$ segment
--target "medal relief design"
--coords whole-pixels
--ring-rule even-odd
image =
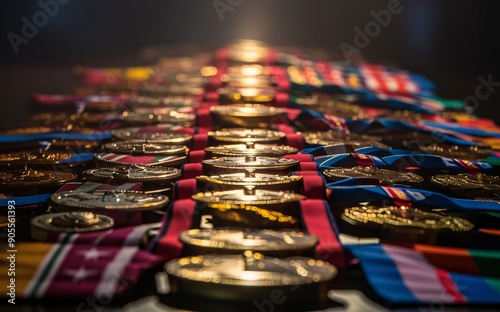
[[[163,195],[149,195],[141,193],[126,191],[113,191],[89,193],[85,192],[71,191],[69,192],[56,193],[50,196],[51,203],[61,208],[65,208],[73,210],[78,209],[102,209],[119,210],[136,211],[163,208],[168,202],[168,198]]]

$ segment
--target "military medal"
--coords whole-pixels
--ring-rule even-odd
[[[285,134],[280,131],[269,130],[263,129],[250,129],[230,128],[214,131],[210,131],[208,134],[209,138],[217,145],[228,144],[245,144],[249,148],[253,148],[257,143],[268,144],[276,144],[282,142],[285,138]]]
[[[202,161],[203,171],[210,174],[238,172],[261,173],[287,174],[299,165],[299,161],[291,159],[275,157],[270,157],[256,156],[258,157],[249,156],[247,157],[221,157]]]
[[[50,232],[56,234],[65,233],[81,233],[99,231],[105,230],[113,227],[114,223],[112,218],[103,215],[95,214],[91,212],[81,212],[78,211],[74,212],[66,212],[45,214],[35,217],[31,220],[31,236],[34,240],[41,241],[45,241]]]
[[[207,158],[221,157],[225,157],[258,156],[263,156],[274,157],[283,156],[289,154],[294,154],[298,152],[296,148],[289,146],[282,145],[262,144],[256,144],[251,148],[247,148],[247,146],[243,144],[233,144],[229,145],[212,146],[205,148]]]
[[[328,169],[323,172],[324,176],[331,181],[337,181],[348,178],[362,178],[363,182],[371,180],[378,185],[385,185],[400,184],[413,185],[422,183],[424,179],[419,175],[409,172],[400,172],[392,170],[380,169],[369,166],[357,166],[350,168],[342,168]]]
[[[356,236],[373,237],[409,242],[428,243],[435,243],[439,233],[444,232],[460,233],[470,231],[474,228],[473,224],[467,220],[457,217],[450,216],[429,212],[425,212],[415,208],[390,206],[386,207],[370,206],[362,206],[356,207],[346,208],[341,216],[343,230],[350,233],[356,232]]]
[[[250,128],[269,128],[273,121],[279,120],[283,120],[286,111],[284,109],[256,104],[231,104],[233,105],[221,106],[212,106],[210,110],[214,120],[214,125],[220,128],[229,128],[233,127]]]
[[[169,261],[164,267],[168,275],[171,289],[174,293],[189,296],[193,296],[234,302],[262,300],[269,297],[269,293],[277,289],[292,302],[297,302],[322,299],[326,298],[328,283],[336,274],[336,268],[325,262],[308,258],[288,258],[282,259],[264,256],[259,253],[246,252],[245,255],[205,255],[182,258]],[[292,292],[296,287],[300,287],[300,292]]]
[[[236,189],[246,189],[250,190],[257,189],[273,190],[278,191],[285,189],[296,192],[300,191],[302,176],[293,175],[291,176],[271,174],[265,174],[257,173],[251,176],[249,173],[234,173],[230,174],[224,174],[208,176],[203,175],[196,177],[197,183],[197,189],[200,191],[220,191]]]
[[[436,175],[431,177],[431,183],[444,190],[448,191],[454,195],[474,199],[487,199],[500,196],[500,177],[481,173],[479,174],[469,174],[447,175]]]
[[[57,211],[73,211],[84,210],[107,211],[113,211],[132,212],[159,209],[165,207],[169,200],[165,195],[152,195],[129,191],[124,191],[114,190],[112,191],[91,193],[74,191],[56,193],[50,196],[49,204]]]
[[[176,168],[157,166],[147,166],[129,165],[131,166],[114,167],[90,169],[83,172],[83,174],[89,182],[90,181],[113,184],[122,183],[151,182],[163,183],[175,181],[181,177],[181,170]]]
[[[201,192],[191,196],[195,200],[209,208],[213,218],[214,227],[251,227],[257,224],[264,228],[274,229],[295,228],[299,228],[299,201],[306,198],[304,196],[289,192],[260,190],[241,190],[235,190],[216,192]]]
[[[318,242],[318,238],[314,236],[306,234],[300,231],[282,231],[251,229],[235,230],[237,229],[194,229],[180,233],[179,239],[184,245],[184,253],[189,255],[208,254],[240,254],[247,250],[261,253],[267,256],[277,256],[281,257],[294,256],[299,256],[311,253]]]

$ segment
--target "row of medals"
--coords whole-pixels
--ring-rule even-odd
[[[271,128],[273,120],[285,118],[285,110],[270,105],[276,92],[271,79],[262,65],[241,65],[229,67],[229,74],[221,76],[225,86],[218,90],[221,105],[210,107],[210,114],[216,126],[207,134],[209,144],[202,162],[203,174],[196,177],[196,192],[192,197],[201,213],[200,226],[180,234],[179,239],[184,245],[182,258],[169,261],[165,266],[173,292],[224,300],[251,300],[269,297],[269,287],[290,291],[292,285],[299,285],[308,299],[325,299],[329,283],[337,273],[335,267],[321,260],[314,259],[314,248],[322,238],[309,235],[301,230],[299,202],[306,197],[300,194],[302,177],[288,174],[298,168],[299,162],[282,156],[299,152],[286,144],[285,134]],[[31,220],[31,237],[42,241],[47,232],[84,232],[106,230],[116,225],[113,218],[104,215],[108,211],[125,213],[166,211],[173,182],[182,177],[180,167],[187,162],[192,135],[175,132],[175,128],[194,126],[197,101],[193,100],[216,68],[199,63],[198,59],[181,58],[177,60],[169,60],[160,76],[162,84],[142,90],[142,95],[130,98],[127,103],[128,110],[113,102],[94,103],[78,114],[48,113],[33,115],[28,127],[6,131],[3,135],[51,132],[55,129],[78,133],[93,133],[103,119],[120,109],[120,128],[110,125],[113,138],[111,142],[52,140],[42,149],[33,150],[31,146],[8,146],[12,151],[0,155],[2,197],[29,195],[57,190],[62,184],[77,180],[118,185],[125,183],[143,182],[143,191],[65,191],[53,193],[48,201],[49,213],[39,214],[40,207],[26,207],[26,214]],[[405,240],[435,243],[437,235],[442,232],[464,233],[475,226],[464,218],[411,207],[384,206],[379,204],[352,204],[347,207],[332,207],[342,230],[357,236],[370,235],[385,240]],[[412,172],[401,172],[359,166],[326,170],[323,174],[328,182],[362,176],[364,184],[422,186],[427,181],[441,190],[474,198],[494,197],[500,190],[498,177],[483,175],[438,175],[427,178]],[[306,144],[336,145],[347,151],[366,146],[388,147],[382,137],[347,134],[337,131],[316,132],[304,131],[302,135]],[[347,101],[327,101],[314,95],[298,97],[303,105],[338,116],[353,118],[366,118],[359,107]],[[488,148],[480,146],[468,151],[441,146],[427,152],[472,159],[489,153]],[[65,164],[65,160],[82,151],[97,151],[92,163]],[[407,136],[389,141],[410,144],[421,140]],[[99,93],[110,90],[103,86],[81,92]],[[155,156],[153,163],[139,163],[142,156]],[[259,84],[248,87],[249,77]],[[288,298],[305,299],[296,294]],[[234,46],[233,52],[246,48]]]

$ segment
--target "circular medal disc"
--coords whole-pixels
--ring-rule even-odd
[[[159,143],[153,143],[133,141],[122,141],[118,142],[106,143],[103,147],[107,152],[120,154],[143,155],[186,155],[189,151],[187,147],[182,145],[174,145]]]
[[[219,185],[235,185],[250,188],[248,187],[265,186],[281,186],[287,189],[291,188],[286,186],[290,184],[298,183],[302,180],[302,176],[293,175],[291,176],[283,176],[272,174],[262,174],[258,173],[251,177],[247,176],[243,173],[235,173],[231,174],[225,174],[209,176],[202,175],[195,178],[199,181],[202,181],[208,183]]]
[[[29,127],[13,129],[8,130],[0,131],[0,135],[14,135],[33,134],[38,134],[54,132],[57,131],[54,129],[49,127],[45,127],[41,126],[42,127]]]
[[[128,100],[128,103],[133,106],[146,108],[153,107],[169,107],[173,108],[182,107],[193,107],[197,106],[197,102],[195,97],[187,96],[175,96],[159,97],[137,96],[139,97],[132,98]]]
[[[500,195],[500,177],[481,173],[476,175],[472,174],[444,175],[436,175],[431,177],[431,182],[435,185],[443,189],[448,190],[456,194],[470,198],[480,199],[487,198],[496,197]]]
[[[404,240],[419,240],[418,238],[431,242],[435,241],[435,237],[439,232],[446,231],[456,233],[470,231],[474,228],[474,224],[464,219],[456,217],[429,212],[425,212],[415,208],[390,206],[386,207],[370,206],[361,206],[357,207],[346,208],[341,217],[343,221],[342,226],[353,232],[357,232],[357,236],[363,236],[363,235],[379,237],[386,235],[391,239]]]
[[[83,174],[87,180],[96,182],[115,181],[119,181],[124,183],[135,182],[165,182],[177,180],[181,177],[181,170],[176,168],[157,166],[141,166],[134,165],[130,166],[102,168],[89,169],[83,172]]]
[[[318,287],[318,285],[328,283],[336,274],[336,269],[328,263],[308,258],[291,258],[281,259],[272,257],[268,258],[259,253],[246,252],[245,256],[239,255],[205,255],[171,260],[164,266],[169,277],[170,285],[174,293],[198,297],[202,296],[206,298],[229,301],[251,301],[269,298],[270,291],[277,289],[284,292],[285,296],[291,300],[298,301],[312,300],[310,298],[326,297],[327,287]],[[300,287],[301,291],[297,293],[290,291],[296,287]]]
[[[168,127],[165,127],[165,130],[155,128],[150,131],[147,127],[144,128],[134,127],[132,128],[127,128],[115,129],[111,131],[112,136],[117,139],[125,141],[130,140],[153,141],[156,143],[174,144],[183,145],[191,141],[192,137],[191,135],[185,133],[181,133],[168,130]]]
[[[109,229],[113,227],[114,223],[113,219],[107,216],[91,213],[93,212],[82,212],[78,211],[76,212],[69,212],[53,213],[37,216],[31,219],[32,238],[36,240],[42,240],[47,236],[47,232],[68,233],[79,233],[99,231]]]
[[[392,170],[380,169],[369,166],[357,166],[350,168],[340,168],[328,169],[322,172],[327,178],[333,181],[341,180],[347,178],[365,178],[377,180],[379,184],[389,185],[394,184],[417,184],[423,182],[424,179],[420,176],[416,174],[408,172],[400,172]]]
[[[227,127],[256,128],[269,128],[274,119],[283,118],[278,116],[284,116],[286,112],[284,109],[257,104],[233,104],[229,105],[211,106],[210,111],[214,118],[214,124],[222,128]]]
[[[241,253],[248,250],[265,254],[287,252],[287,253],[294,252],[299,254],[304,251],[313,249],[318,244],[318,238],[300,231],[276,231],[272,230],[248,229],[239,230],[235,229],[194,229],[182,232],[179,236],[179,241],[194,248],[191,249],[199,251],[199,254],[212,253]],[[209,250],[211,252],[202,252]]]
[[[381,148],[391,149],[386,145],[379,142],[381,140],[380,138],[371,136],[354,134],[347,134],[341,131],[334,131],[330,130],[325,132],[318,131],[312,132],[304,132],[303,135],[305,142],[309,144],[329,145],[342,144],[348,144],[352,145],[356,148],[360,148],[364,147],[375,146]]]
[[[127,191],[118,191],[114,191],[89,193],[73,191],[57,193],[50,196],[50,204],[53,205],[56,210],[79,210],[98,209],[118,211],[125,211],[130,212],[137,211],[152,210],[162,208],[166,206],[169,200],[165,195],[150,195],[137,192]]]
[[[18,152],[6,153],[0,154],[0,165],[22,164],[35,165],[48,165],[57,164],[64,160],[71,158],[73,155],[72,153],[64,152],[48,152],[50,151],[36,152],[26,151],[24,152]]]
[[[127,154],[107,153],[98,153],[94,155],[94,159],[100,164],[104,166],[127,166],[131,165],[146,166],[179,166],[187,162],[187,156],[170,155],[166,155],[136,156]]]
[[[283,191],[256,190],[250,194],[244,190],[232,190],[228,191],[198,193],[192,196],[194,200],[206,203],[224,203],[248,205],[267,205],[289,203],[296,202],[306,198],[302,195]]]
[[[124,118],[123,122],[131,126],[138,126],[158,124],[164,123],[168,124],[181,125],[188,127],[194,125],[195,120],[196,118],[195,114],[189,113],[183,113],[175,111],[171,111],[163,114],[145,113],[125,112],[122,114]]]
[[[264,85],[258,85],[261,83],[269,83],[270,81],[263,80],[256,77],[246,77],[229,83],[233,84],[246,83],[247,85],[242,85],[235,87],[229,87],[219,88],[217,91],[221,97],[221,101],[225,103],[229,103],[233,104],[238,103],[248,103],[267,104],[275,100],[276,92],[273,88],[268,86],[268,84]],[[285,112],[284,109],[281,114]]]
[[[262,129],[251,129],[231,128],[227,128],[216,131],[212,131],[208,132],[208,136],[218,142],[221,142],[225,144],[232,143],[243,143],[247,144],[266,143],[276,143],[282,140],[286,137],[285,133],[278,131]]]
[[[226,156],[230,157],[253,156],[263,156],[274,157],[283,156],[289,154],[294,154],[298,152],[298,149],[290,146],[281,145],[261,144],[255,144],[252,149],[243,144],[234,144],[230,145],[211,146],[204,149],[206,153],[213,157],[221,157]]]
[[[244,171],[266,170],[273,171],[280,171],[289,170],[298,165],[300,161],[285,158],[256,156],[258,157],[248,156],[250,157],[222,157],[211,159],[201,161],[203,167],[219,170],[224,169]]]
[[[0,172],[0,185],[11,187],[38,187],[53,185],[59,185],[76,179],[77,177],[76,173],[57,171],[42,170],[26,169],[21,169],[19,170],[14,170],[10,171]]]

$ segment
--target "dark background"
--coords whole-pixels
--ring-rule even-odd
[[[0,128],[18,126],[29,112],[28,101],[32,93],[67,93],[78,81],[71,70],[75,65],[96,66],[152,65],[159,56],[181,54],[192,46],[210,51],[235,39],[243,38],[263,40],[273,45],[319,48],[329,51],[331,59],[344,59],[338,45],[342,42],[353,44],[355,26],[362,28],[371,20],[370,10],[379,11],[387,8],[388,1],[270,0],[244,0],[231,11],[224,12],[222,22],[211,0],[159,0],[139,1],[117,0],[72,0],[59,7],[59,12],[26,44],[21,44],[16,55],[7,37],[9,31],[21,35],[22,16],[32,20],[34,14],[41,9],[37,1],[3,0],[0,4],[1,19],[0,90]],[[462,99],[474,94],[479,75],[500,82],[500,1],[463,1],[401,0],[402,12],[392,16],[391,21],[362,51],[363,57],[369,61],[398,66],[424,75],[436,83],[440,97]],[[499,121],[500,87],[496,88],[486,100],[481,101],[476,113]],[[227,4],[230,0],[217,0]]]

